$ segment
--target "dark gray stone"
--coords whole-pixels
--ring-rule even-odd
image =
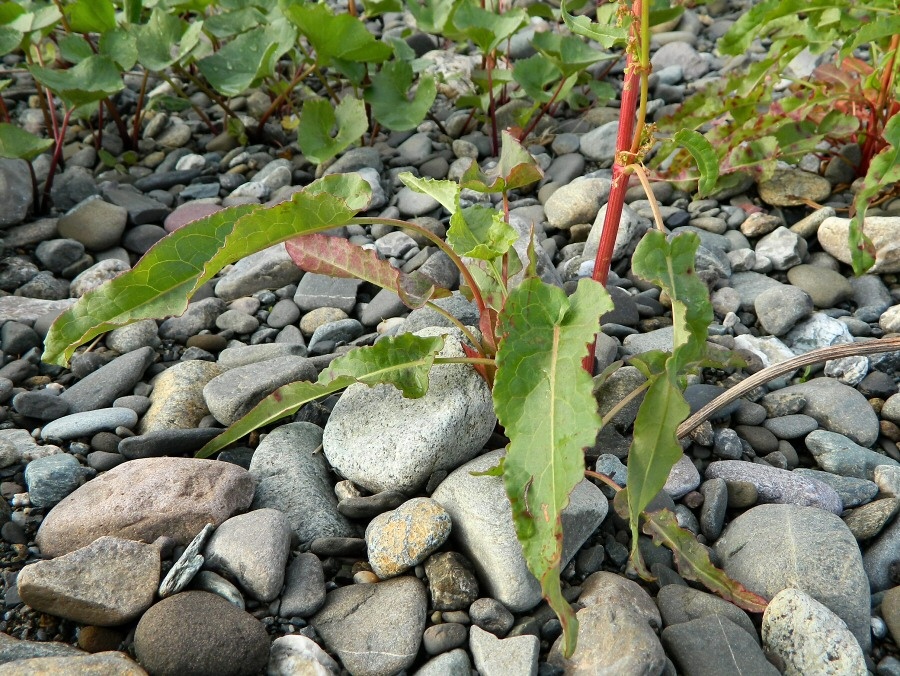
[[[656,600],[665,627],[671,626],[710,616],[720,616],[726,618],[742,629],[759,645],[760,638],[754,625],[747,613],[735,605],[717,596],[684,585],[666,585],[659,590]]]
[[[306,273],[299,282],[293,299],[297,306],[304,312],[323,307],[332,307],[340,309],[349,314],[355,308],[357,292],[362,281],[348,278],[334,278],[329,276],[310,273]]]
[[[666,627],[661,634],[663,644],[681,673],[687,676],[720,676],[724,674],[740,674],[744,676],[776,676],[780,673],[767,659],[761,648],[744,630],[729,619],[720,615],[713,615]]]
[[[839,496],[830,486],[814,479],[808,478],[783,469],[742,461],[719,461],[710,463],[706,470],[706,478],[721,478],[729,482],[748,482],[755,486],[760,502],[812,506],[838,514],[842,512],[842,504]]]
[[[31,461],[26,467],[24,475],[31,503],[36,507],[51,507],[55,505],[81,485],[85,479],[85,470],[72,455],[62,453],[38,458]]]
[[[170,429],[153,431],[142,435],[124,438],[118,443],[118,452],[128,460],[153,457],[174,456],[193,454],[208,442],[223,432],[221,428],[199,428],[195,429]]]
[[[60,397],[68,403],[71,411],[76,413],[93,410],[109,406],[116,398],[131,393],[148,367],[156,357],[155,351],[149,347],[144,347],[119,357],[90,374],[62,393]]]
[[[831,486],[840,496],[845,508],[855,507],[870,502],[878,493],[878,485],[872,481],[864,479],[840,475],[829,472],[805,468],[796,468],[794,473],[823,482]]]

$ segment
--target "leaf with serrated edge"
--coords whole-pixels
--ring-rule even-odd
[[[317,382],[295,382],[281,387],[264,399],[223,433],[209,442],[195,456],[199,458],[208,457],[252,431],[296,412],[304,404],[338,391],[358,382],[371,386],[379,384],[392,384],[407,398],[423,397],[428,387],[428,375],[436,355],[443,347],[444,337],[419,337],[409,333],[376,342],[373,346],[359,348],[334,360],[319,376]]]
[[[750,612],[761,613],[765,611],[768,602],[762,596],[750,591],[740,583],[730,578],[710,561],[708,551],[696,540],[696,536],[689,531],[680,527],[673,512],[664,509],[657,511],[644,513],[643,531],[658,545],[664,545],[673,552],[675,563],[681,576],[700,583],[726,600]]]
[[[104,332],[143,319],[183,314],[194,292],[226,265],[272,245],[301,234],[322,231],[345,223],[367,204],[370,193],[369,185],[355,173],[329,176],[314,182],[293,196],[291,200],[267,209],[254,205],[232,207],[186,225],[161,240],[150,249],[131,270],[87,293],[53,323],[46,339],[43,362],[65,365],[77,346]]]
[[[577,621],[567,601],[562,597],[559,577],[562,548],[561,512],[568,505],[570,493],[583,478],[584,466],[583,449],[594,442],[600,422],[596,401],[591,392],[591,378],[580,365],[599,327],[599,316],[613,308],[609,296],[601,284],[584,278],[568,299],[563,290],[531,277],[512,291],[499,318],[498,334],[503,336],[497,352],[497,373],[493,393],[496,413],[510,440],[504,466],[504,484],[511,503],[515,528],[529,569],[541,583],[543,594],[559,617],[563,627],[566,656],[573,652],[577,635]]]

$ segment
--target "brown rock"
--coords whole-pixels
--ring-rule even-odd
[[[151,406],[140,422],[139,434],[160,430],[176,429],[194,429],[209,412],[202,394],[203,388],[210,380],[223,373],[223,369],[215,363],[198,360],[192,360],[177,364],[160,374],[154,383],[154,389],[150,396]]]
[[[254,481],[246,470],[234,464],[211,460],[166,457],[134,460],[122,464],[83,485],[55,506],[46,516],[37,534],[36,541],[42,553],[49,557],[60,556],[85,546],[104,534],[149,543],[164,535],[173,538],[178,544],[187,545],[208,522],[218,525],[231,516],[248,508],[254,495]]]
[[[13,661],[0,665],[0,676],[58,676],[62,674],[76,674],[80,676],[147,676],[147,672],[123,653],[110,651],[92,655],[65,657],[38,657]]]
[[[36,610],[82,623],[109,626],[123,624],[137,617],[152,604],[159,581],[161,564],[159,550],[155,547],[113,537],[100,537],[88,546],[52,560],[37,562],[22,569],[17,580],[18,591],[23,601]]]
[[[97,653],[117,650],[128,634],[124,629],[89,625],[81,628],[78,634],[78,646],[83,650],[90,653]]]

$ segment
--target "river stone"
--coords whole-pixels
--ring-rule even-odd
[[[125,208],[107,202],[97,195],[93,195],[83,200],[73,207],[58,220],[57,229],[60,236],[76,240],[83,244],[86,249],[93,251],[104,251],[119,244],[127,222],[128,214]]]
[[[115,399],[124,395],[131,394],[135,386],[140,380],[144,372],[157,356],[155,351],[150,347],[144,347],[118,357],[79,381],[63,392],[60,397],[69,403],[71,413],[80,413],[110,406]]]
[[[265,508],[232,517],[220,525],[210,539],[204,551],[207,568],[220,572],[233,579],[255,599],[265,602],[271,601],[277,597],[282,588],[288,556],[290,552],[291,526],[284,514],[276,509]]]
[[[675,584],[664,585],[659,591],[656,600],[664,622],[667,627],[688,622],[701,618],[715,616],[722,616],[744,630],[758,645],[760,640],[753,622],[744,610],[717,596],[686,586]]]
[[[21,640],[4,633],[0,633],[0,666],[15,661],[43,657],[70,657],[87,656],[85,652],[73,646],[62,642]],[[52,674],[57,672],[48,672],[48,676]]]
[[[900,558],[900,520],[895,520],[883,530],[874,542],[866,550],[863,556],[864,566],[873,592],[889,589],[895,585],[892,569],[894,565]]]
[[[576,224],[582,224],[593,223],[601,206],[606,202],[609,195],[611,184],[610,179],[600,178],[587,178],[576,180],[556,190],[544,204],[544,209],[549,225],[557,229],[567,229]]]
[[[327,594],[324,606],[310,621],[328,649],[339,657],[344,667],[354,676],[390,676],[412,665],[418,653],[426,623],[427,596],[424,584],[415,577],[403,576],[375,584],[358,584],[338,588]]]
[[[210,412],[223,425],[231,425],[248,412],[267,396],[283,385],[298,381],[314,381],[318,375],[312,362],[305,357],[283,356],[262,362],[228,370],[210,380],[203,388],[203,397]]]
[[[187,591],[162,600],[145,613],[135,629],[134,646],[138,661],[152,674],[189,674],[193,676],[254,676],[264,668],[269,657],[270,639],[263,625],[253,617],[217,595],[203,591]]]
[[[874,243],[876,254],[876,263],[867,273],[871,274],[883,274],[900,272],[900,216],[870,216],[865,218],[864,227],[865,233]],[[851,260],[848,238],[850,218],[831,217],[825,219],[819,227],[817,237],[823,249],[843,263],[850,264]]]
[[[624,674],[640,674],[648,676],[660,676],[664,671],[666,659],[662,644],[654,631],[642,616],[628,610],[609,605],[587,607],[577,611],[578,629],[578,642],[574,654],[568,659],[561,654],[562,637],[558,638],[551,648],[548,663],[572,674],[595,674],[605,676]]]
[[[413,492],[422,487],[434,472],[452,470],[471,458],[483,448],[496,423],[490,391],[481,376],[468,364],[450,364],[431,368],[429,390],[423,398],[407,399],[393,386],[355,384],[346,389],[333,409],[326,426],[323,441],[325,455],[334,469],[347,479],[373,493],[391,490]],[[431,327],[415,332],[420,336],[446,335],[445,344],[439,355],[445,357],[464,357],[460,331]]]
[[[827,179],[809,172],[791,168],[776,170],[771,178],[758,182],[759,197],[768,204],[781,207],[792,206],[801,206],[810,201],[822,203],[831,195],[831,184]]]
[[[864,396],[856,389],[831,378],[815,378],[805,383],[790,386],[779,391],[780,395],[801,394],[808,402],[801,412],[814,418],[824,430],[844,435],[861,446],[866,447],[873,445],[878,437],[879,431],[878,417]]]
[[[140,421],[139,430],[140,434],[173,429],[189,429],[196,428],[204,417],[209,414],[203,395],[203,389],[209,381],[223,373],[223,369],[219,364],[198,360],[192,360],[184,362],[177,363],[160,374],[153,382],[154,389],[150,395],[151,406]]]
[[[472,626],[469,633],[469,647],[472,654],[475,666],[481,676],[504,676],[511,674],[526,676],[538,676],[538,656],[540,645],[538,637],[526,634],[519,636],[501,639],[477,626]]]
[[[14,296],[0,297],[0,322],[12,321],[33,322],[39,318],[51,314],[57,315],[70,307],[76,299],[52,300],[37,299]]]
[[[824,510],[803,506],[770,504],[756,506],[734,519],[716,543],[715,550],[726,573],[752,591],[770,599],[783,589],[794,588],[805,592],[826,606],[844,620],[865,651],[871,646],[869,585],[858,544],[850,531],[839,517]]]
[[[607,605],[618,611],[626,611],[642,617],[651,628],[658,629],[663,625],[659,609],[651,597],[639,584],[620,575],[605,571],[598,571],[587,577],[582,585],[582,591],[578,598],[578,603],[585,607]]]
[[[718,676],[722,674],[739,674],[743,676],[776,676],[780,673],[768,660],[758,645],[749,634],[723,615],[710,615],[667,627],[662,632],[661,639],[672,659],[685,676]],[[663,588],[675,587],[679,585],[669,585]]]
[[[394,510],[376,516],[366,528],[368,559],[374,573],[383,579],[396,576],[418,565],[444,544],[450,534],[451,522],[449,514],[434,500],[427,498],[415,498],[406,502]]]
[[[843,620],[823,604],[802,591],[792,588],[787,588],[778,593],[769,603],[763,616],[762,636],[766,649],[784,660],[786,676],[803,676],[809,674],[843,676],[866,676],[867,670],[865,658],[858,642]]]
[[[45,517],[36,536],[36,543],[45,557],[56,557],[86,546],[99,537],[107,535],[149,543],[164,535],[171,537],[179,544],[187,545],[207,523],[220,524],[233,514],[246,509],[252,500],[254,483],[249,473],[238,465],[211,460],[166,457],[134,460],[123,463],[83,485],[55,506]]]
[[[266,676],[339,676],[340,668],[337,662],[326,653],[313,641],[304,635],[283,635],[272,642]]]
[[[844,476],[856,477],[860,479],[873,480],[875,468],[881,465],[900,466],[896,460],[887,456],[854,443],[843,435],[821,430],[815,430],[808,435],[805,440],[807,447],[815,458],[816,462],[823,470]]]
[[[528,570],[513,525],[510,505],[500,476],[473,476],[471,472],[483,472],[496,466],[504,453],[501,449],[483,455],[457,469],[440,484],[431,496],[450,514],[453,526],[453,538],[475,567],[486,594],[499,601],[514,612],[529,610],[541,600],[540,584]],[[568,563],[584,542],[602,522],[608,512],[608,503],[599,488],[585,480],[578,484],[570,496],[570,503],[562,515],[564,538],[563,543],[562,568]]]
[[[117,651],[106,651],[98,653],[69,656],[49,656],[24,659],[3,663],[0,667],[0,675],[5,676],[50,676],[56,674],[78,674],[78,676],[147,676],[147,672],[125,654]]]
[[[82,623],[100,626],[112,626],[124,624],[136,618],[152,605],[159,581],[161,565],[158,547],[104,535],[87,546],[51,560],[39,561],[22,569],[17,579],[17,589],[23,601],[36,610]]]
[[[790,504],[816,507],[839,515],[843,509],[842,501],[835,490],[824,482],[783,469],[739,460],[724,460],[710,463],[707,467],[705,474],[707,479],[721,478],[728,482],[748,482],[755,486],[760,501],[766,503]]]
[[[357,537],[355,526],[338,512],[330,469],[324,457],[319,451],[322,441],[322,429],[310,423],[298,422],[277,427],[264,438],[253,454],[249,471],[257,485],[252,507],[258,509],[269,507],[280,510],[287,516],[292,528],[302,543],[325,537]]]

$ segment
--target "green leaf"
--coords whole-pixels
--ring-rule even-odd
[[[17,49],[21,43],[24,36],[22,32],[8,26],[0,26],[0,55],[5,55]]]
[[[330,159],[357,141],[368,128],[364,101],[349,97],[344,99],[335,107],[327,99],[313,99],[305,101],[301,112],[298,130],[298,143],[302,152],[313,163],[320,164]],[[336,134],[332,137],[332,129],[337,128]]]
[[[113,59],[122,71],[131,70],[137,62],[138,56],[136,36],[122,28],[117,28],[101,35],[98,46],[100,53]]]
[[[365,14],[367,18],[371,18],[379,16],[385,13],[398,12],[402,11],[402,5],[401,0],[362,0]]]
[[[181,20],[176,15],[165,12],[161,7],[157,6],[153,10],[147,23],[134,28],[136,36],[136,46],[140,63],[149,70],[158,72],[163,71],[176,62],[177,58],[172,52],[171,47],[179,42],[187,27],[187,23]]]
[[[665,509],[644,514],[643,530],[658,545],[664,545],[672,551],[677,568],[682,577],[700,583],[726,600],[750,612],[761,613],[765,611],[767,602],[765,598],[748,590],[743,585],[729,577],[711,562],[707,549],[700,544],[693,533],[679,526],[675,514],[669,510]]]
[[[712,193],[718,179],[718,158],[714,149],[707,139],[701,133],[688,129],[682,129],[674,135],[673,141],[685,148],[690,152],[698,166],[701,177],[698,188],[699,196],[704,197]]]
[[[882,190],[893,184],[900,182],[900,115],[894,115],[885,126],[882,135],[889,144],[877,155],[872,160],[863,182],[863,186],[854,199],[855,214],[850,222],[849,241],[852,263],[855,275],[862,275],[875,264],[875,248],[873,242],[864,234],[863,225],[869,202]]]
[[[127,272],[86,294],[54,322],[45,341],[44,362],[65,365],[77,346],[106,331],[143,319],[183,314],[194,292],[225,266],[272,245],[303,234],[318,232],[344,224],[369,202],[370,190],[368,184],[355,173],[329,176],[314,182],[293,196],[292,200],[264,210],[257,205],[245,205],[229,208],[188,224],[159,241]]]
[[[64,100],[70,108],[100,101],[125,87],[118,66],[107,56],[93,55],[67,70],[62,71],[33,65],[27,67],[37,81],[48,87]]]
[[[295,3],[284,7],[285,15],[309,41],[315,49],[317,61],[336,59],[358,62],[378,63],[389,59],[392,53],[390,46],[377,40],[374,35],[368,32],[362,22],[348,14],[334,15],[325,4]]]
[[[585,69],[589,66],[599,61],[619,57],[610,54],[606,54],[589,46],[579,38],[550,31],[535,33],[532,42],[533,46],[542,54],[550,58],[560,70],[564,77],[568,77]]]
[[[62,9],[72,31],[78,33],[103,33],[116,27],[115,14],[115,8],[110,0],[75,0],[66,4]]]
[[[512,73],[515,80],[532,100],[541,103],[547,103],[552,100],[554,86],[562,76],[562,72],[554,62],[543,54],[536,54],[527,58],[517,60],[513,67]]]
[[[76,64],[93,55],[94,52],[90,44],[80,35],[70,34],[62,37],[58,42],[59,51],[62,58],[72,64]]]
[[[593,23],[587,16],[574,16],[568,12],[566,0],[562,0],[561,5],[561,15],[566,26],[574,33],[594,40],[606,49],[623,45],[628,36],[627,28],[611,24],[611,20],[615,16],[610,11],[602,14],[598,8],[598,19],[602,17],[610,19],[608,23]]]
[[[22,159],[30,162],[42,153],[50,149],[54,143],[51,139],[43,139],[9,123],[0,123],[0,157],[15,159]]]
[[[497,352],[497,371],[493,393],[496,413],[510,440],[504,464],[504,482],[511,504],[516,532],[528,567],[541,584],[544,596],[561,620],[564,634],[564,654],[572,655],[577,637],[577,620],[561,593],[559,576],[562,552],[561,513],[568,504],[571,491],[584,477],[583,449],[593,444],[600,425],[597,403],[591,392],[591,378],[580,365],[598,329],[600,316],[614,307],[604,288],[594,280],[581,279],[575,293],[567,298],[563,290],[531,277],[511,292],[499,319],[498,334],[503,336]]]
[[[404,172],[399,175],[400,180],[408,187],[417,192],[431,196],[441,204],[450,214],[454,214],[459,208],[459,200],[460,186],[454,181],[425,178],[419,178],[408,172]]]
[[[230,426],[228,430],[209,442],[195,456],[199,458],[208,457],[254,430],[294,413],[306,403],[331,394],[358,382],[371,386],[379,384],[392,384],[407,398],[423,397],[428,387],[428,376],[436,355],[443,347],[443,337],[419,337],[408,333],[379,341],[373,346],[360,348],[334,360],[320,375],[316,383],[296,382],[283,386],[264,399],[247,414]]]
[[[405,304],[412,309],[420,307],[433,298],[450,296],[450,290],[436,289],[433,282],[423,274],[415,272],[407,274],[394,267],[386,260],[379,259],[376,251],[364,249],[342,238],[318,234],[311,234],[286,241],[286,250],[296,265],[305,271],[337,277],[358,279],[398,293]]]
[[[447,232],[447,243],[460,255],[491,261],[506,253],[518,238],[518,232],[504,220],[503,215],[494,209],[475,205],[452,214],[450,221],[450,227]]]
[[[460,187],[482,192],[494,193],[499,192],[505,192],[526,186],[538,181],[544,176],[534,157],[505,129],[502,133],[502,141],[500,158],[494,173],[490,177],[480,170],[474,161],[464,173],[460,181]]]
[[[290,49],[293,38],[291,31],[285,22],[281,22],[248,31],[237,36],[216,52],[198,61],[197,65],[201,73],[217,91],[227,96],[235,96],[244,92],[258,80],[272,74],[276,60]]]
[[[447,23],[459,4],[459,0],[407,0],[407,8],[414,18],[417,27],[424,33],[444,34]]]
[[[372,113],[376,120],[389,129],[396,131],[403,131],[415,128],[423,121],[436,96],[436,87],[434,79],[428,76],[421,77],[412,100],[407,96],[413,82],[413,68],[405,61],[392,61],[384,64],[381,70],[372,77],[371,86],[365,91],[365,100],[372,106]]]
[[[213,15],[204,20],[205,30],[211,35],[220,39],[230,37],[258,27],[266,22],[264,14],[254,7],[245,7],[234,11]]]
[[[515,33],[527,19],[525,12],[520,9],[508,10],[501,14],[484,9],[472,2],[463,2],[458,7],[453,17],[454,26],[466,37],[476,44],[485,55],[493,51]]]

